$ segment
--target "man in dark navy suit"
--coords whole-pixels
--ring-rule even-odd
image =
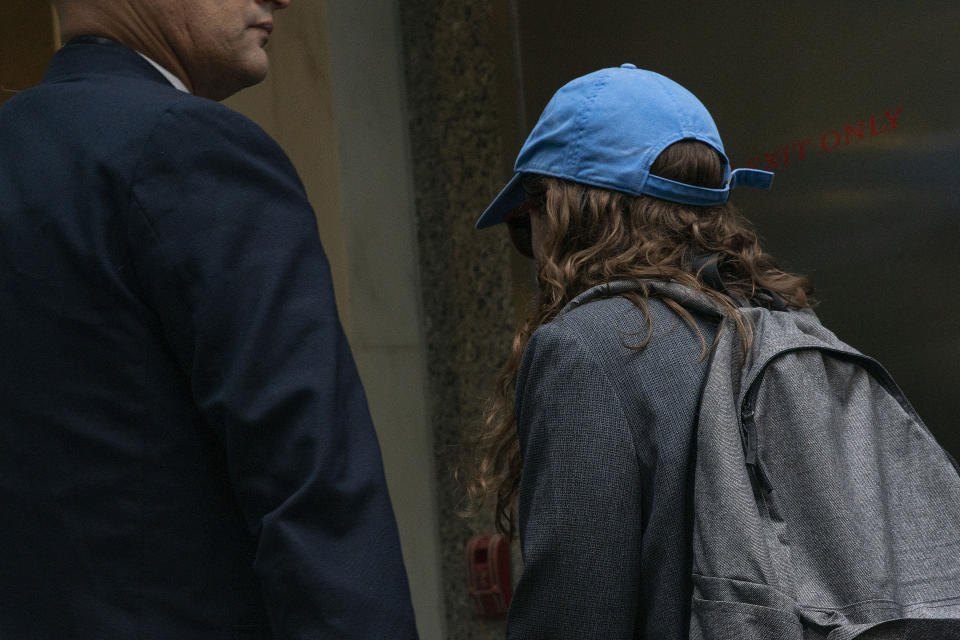
[[[273,14],[290,0],[57,0],[65,41],[41,85],[11,98],[0,114],[0,639],[227,639],[414,638],[416,633],[397,531],[362,387],[337,316],[328,268],[309,203],[293,167],[274,141],[250,121],[216,102],[265,77]]]

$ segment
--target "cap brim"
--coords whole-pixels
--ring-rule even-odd
[[[480,229],[492,226],[503,222],[505,214],[523,204],[524,196],[521,180],[521,174],[517,172],[500,192],[476,222],[475,228]]]

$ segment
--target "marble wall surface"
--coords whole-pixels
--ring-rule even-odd
[[[456,463],[463,431],[482,417],[482,406],[508,350],[517,315],[517,304],[514,298],[515,264],[504,229],[474,230],[474,222],[510,176],[505,156],[516,152],[513,137],[516,108],[509,93],[514,70],[502,63],[509,60],[510,32],[504,28],[508,3],[494,0],[408,0],[400,4],[403,31],[423,315],[426,334],[429,418],[436,448],[436,472],[447,637],[458,640],[503,638],[504,620],[479,621],[468,594],[463,545],[473,534],[493,532],[490,520],[464,520],[456,514],[462,494],[450,471]]]

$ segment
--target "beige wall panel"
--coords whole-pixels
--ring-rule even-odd
[[[3,15],[0,19],[0,105],[17,91],[31,87],[39,83],[55,50],[56,30],[50,6],[45,2],[34,0],[4,0],[2,8]]]
[[[226,104],[251,118],[275,138],[290,157],[300,175],[316,214],[320,235],[331,266],[341,320],[348,335],[351,329],[345,242],[341,210],[336,128],[333,112],[333,96],[330,86],[330,64],[324,36],[325,30],[324,6],[318,2],[298,2],[275,16],[276,29],[269,44],[271,71],[266,81],[229,99]]]

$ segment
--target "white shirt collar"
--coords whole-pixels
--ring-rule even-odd
[[[161,73],[174,87],[183,92],[190,93],[189,89],[186,86],[178,77],[147,56],[137,51],[137,53]]]

